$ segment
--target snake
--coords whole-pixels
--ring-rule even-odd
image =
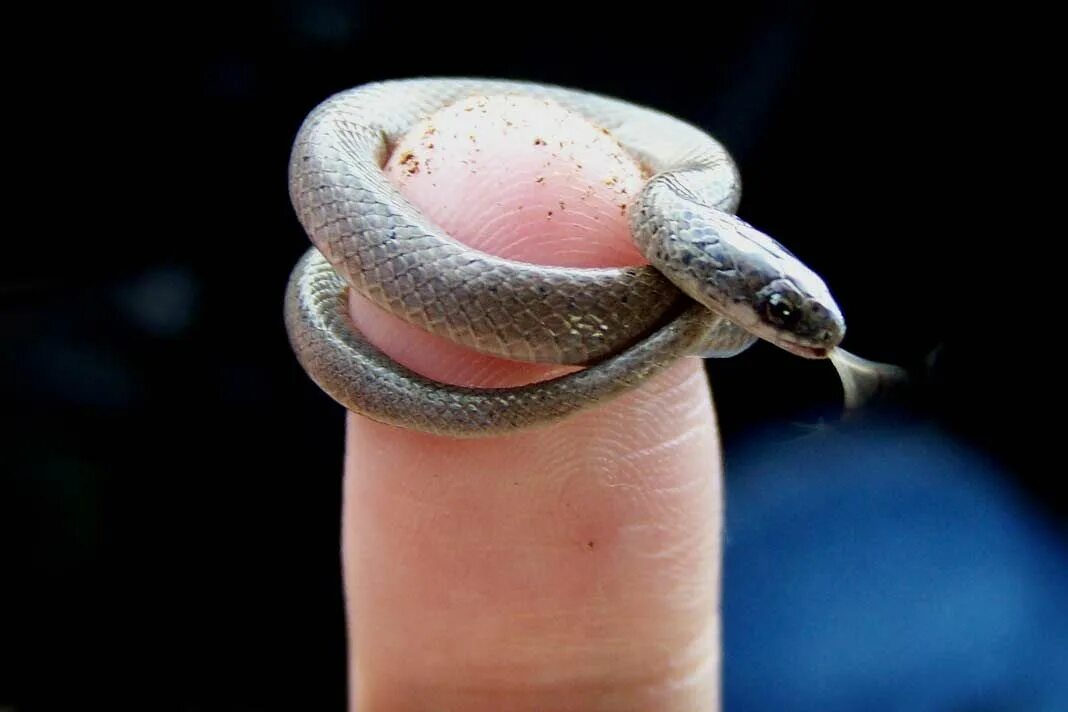
[[[459,439],[503,435],[553,424],[606,402],[642,384],[684,357],[733,358],[761,339],[805,359],[841,358],[845,321],[824,280],[782,244],[737,216],[741,187],[739,168],[723,144],[698,126],[654,108],[581,89],[514,79],[430,77],[371,82],[330,95],[307,114],[294,137],[288,168],[289,197],[298,220],[312,244],[293,268],[286,287],[284,317],[290,345],[302,369],[321,390],[348,410],[386,424]],[[569,268],[510,260],[469,248],[448,234],[401,194],[382,169],[396,144],[416,122],[453,103],[471,98],[500,95],[533,97],[558,104],[605,131],[644,168],[645,183],[626,209],[631,237],[648,264],[627,267]],[[394,362],[356,329],[348,315],[348,290],[356,290],[374,304],[420,328],[484,354],[519,361],[572,365],[580,368],[557,377],[509,388],[474,388],[435,381]]]

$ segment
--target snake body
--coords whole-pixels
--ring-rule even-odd
[[[409,79],[369,84],[331,96],[308,114],[294,141],[289,168],[291,201],[313,245],[293,270],[286,293],[285,322],[297,360],[324,391],[347,408],[382,422],[455,437],[473,437],[505,433],[550,423],[619,395],[688,355],[732,356],[762,337],[800,356],[824,358],[845,334],[842,316],[822,280],[776,241],[734,216],[741,189],[737,168],[723,146],[698,128],[661,112],[584,91],[527,82],[471,79]],[[653,174],[628,211],[633,238],[651,265],[626,268],[562,268],[515,262],[476,251],[455,241],[402,196],[381,170],[392,145],[418,120],[466,97],[504,94],[533,96],[558,103],[606,130]],[[433,382],[393,362],[365,339],[348,320],[346,290],[356,289],[372,302],[422,328],[483,353],[516,360],[587,366],[582,370],[550,380],[508,389],[474,389]]]

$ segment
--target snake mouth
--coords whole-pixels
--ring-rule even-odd
[[[812,359],[823,359],[828,357],[829,353],[827,348],[807,345],[792,341],[784,340],[778,340],[776,345],[793,354],[802,357]]]

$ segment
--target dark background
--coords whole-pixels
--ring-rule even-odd
[[[343,413],[308,381],[288,349],[280,312],[285,280],[307,243],[287,201],[286,170],[290,143],[305,113],[332,92],[368,81],[420,75],[474,75],[543,80],[608,93],[674,113],[718,135],[738,161],[745,185],[740,215],[783,241],[827,279],[850,324],[845,346],[862,356],[909,366],[918,386],[905,402],[843,420],[834,369],[759,344],[739,358],[709,364],[724,434],[731,524],[775,527],[741,499],[783,448],[800,441],[794,460],[866,487],[879,464],[898,462],[878,487],[909,473],[928,506],[880,509],[892,542],[928,508],[934,522],[901,559],[955,536],[957,557],[981,572],[999,571],[1036,540],[1051,553],[998,595],[976,604],[979,618],[997,620],[1033,582],[1064,581],[1066,508],[1053,458],[1055,356],[1032,346],[1034,328],[1062,311],[1062,299],[1044,303],[1026,285],[1048,268],[1044,252],[1028,247],[1026,160],[1036,139],[1026,39],[1012,34],[1013,14],[990,18],[924,7],[773,2],[658,6],[641,15],[620,5],[474,8],[311,0],[166,9],[67,11],[45,7],[10,30],[33,38],[15,82],[23,100],[9,106],[8,174],[30,190],[12,198],[13,215],[0,295],[0,394],[10,418],[2,433],[0,647],[0,700],[24,709],[121,708],[203,710],[343,709],[346,692],[344,634],[338,550]],[[981,654],[1004,662],[968,679],[971,697],[921,697],[913,709],[1040,709],[1054,674],[1020,657],[1030,677],[1005,673],[1044,629],[1065,627],[1063,609],[1038,607],[1023,616],[1012,647],[982,648]],[[732,604],[760,586],[742,570],[748,560],[727,549],[727,709],[765,709],[770,704],[731,661],[791,655],[776,625],[741,642],[745,612]],[[897,672],[849,701],[827,698],[827,670],[802,677],[795,708],[894,708],[893,689],[923,689],[925,678]],[[865,653],[876,670],[898,655],[920,662],[933,648],[921,615],[911,648],[869,638]],[[973,517],[957,518],[930,497],[950,474],[950,489],[986,483]],[[915,574],[909,600],[943,601],[928,620],[945,622],[958,601],[930,582],[947,564]],[[1025,526],[1020,548],[975,552],[969,532]],[[831,564],[836,582],[871,582],[876,573],[848,558]],[[751,545],[774,577],[783,542],[768,534]],[[812,650],[849,627],[832,619],[797,645]],[[795,509],[784,531],[813,531],[821,517]],[[857,657],[849,646],[821,649],[830,666]],[[886,621],[910,614],[893,593],[884,595]],[[957,591],[990,590],[973,571]],[[827,490],[808,484],[804,494],[827,505]],[[941,652],[939,660],[971,665],[969,655]],[[848,511],[880,501],[859,491]],[[828,452],[840,454],[839,469],[825,467]],[[1051,646],[1052,672],[1064,649]],[[940,460],[943,449],[968,455]]]

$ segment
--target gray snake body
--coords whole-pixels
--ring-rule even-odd
[[[293,270],[286,294],[286,325],[295,354],[312,379],[341,405],[380,421],[459,438],[499,434],[553,422],[632,388],[686,355],[733,356],[761,337],[805,358],[829,356],[844,335],[844,322],[823,281],[781,245],[733,215],[741,193],[737,169],[723,146],[699,129],[660,112],[581,91],[524,82],[465,79],[416,79],[370,84],[332,96],[309,113],[296,138],[290,160],[290,196],[299,219],[314,245]],[[515,262],[476,251],[453,240],[401,195],[381,170],[391,145],[419,119],[470,95],[518,94],[549,99],[603,127],[654,174],[628,211],[634,241],[651,264],[643,267],[590,269],[552,267]],[[483,353],[516,360],[583,365],[583,370],[547,381],[509,389],[472,389],[434,382],[396,364],[364,339],[348,320],[345,293],[350,286],[381,307],[425,329]]]

